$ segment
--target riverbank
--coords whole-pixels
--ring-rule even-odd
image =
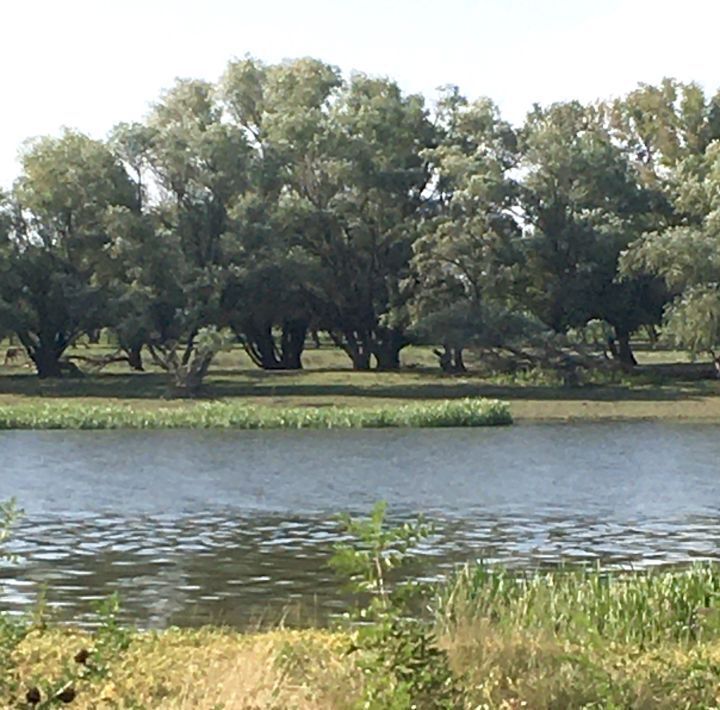
[[[717,680],[720,663],[719,574],[714,567],[700,566],[681,572],[651,572],[609,576],[598,572],[557,572],[517,577],[501,570],[470,567],[442,589],[435,607],[435,651],[412,646],[411,664],[421,674],[426,663],[436,669],[441,659],[446,658],[456,690],[454,707],[477,708],[625,707],[642,708],[715,707],[718,701]],[[29,692],[52,706],[63,692],[76,708],[143,707],[209,710],[219,708],[350,708],[358,705],[371,684],[398,682],[399,667],[385,664],[398,649],[366,645],[351,630],[275,630],[262,633],[245,633],[219,628],[133,632],[121,628],[106,614],[95,632],[45,627],[40,623],[22,630],[7,623],[1,626],[0,687],[15,707],[29,707],[23,701]],[[429,698],[444,696],[446,688],[429,688]],[[432,703],[421,707],[447,707]]]
[[[110,409],[117,412],[117,418],[137,421],[163,418],[189,421],[200,417],[195,408],[217,403],[237,408],[262,408],[262,420],[307,418],[309,410],[340,410],[344,413],[309,417],[327,422],[347,418],[349,411],[355,419],[372,418],[371,411],[390,411],[406,405],[434,405],[445,400],[484,399],[507,401],[514,421],[563,421],[648,420],[720,422],[720,382],[706,377],[706,366],[690,363],[686,354],[678,352],[640,352],[641,366],[633,376],[617,372],[599,372],[585,378],[579,386],[564,386],[553,373],[536,372],[489,376],[481,374],[478,363],[468,360],[472,370],[461,375],[445,375],[433,366],[433,354],[426,348],[408,348],[404,358],[404,369],[396,372],[352,372],[343,353],[333,349],[308,350],[303,371],[262,371],[251,365],[240,348],[220,355],[207,378],[203,397],[197,401],[167,399],[167,375],[151,368],[146,372],[130,373],[126,364],[116,363],[99,373],[59,380],[39,380],[25,364],[0,368],[0,405],[7,421],[15,417],[26,419],[33,408],[39,412],[57,408]],[[101,349],[79,351],[97,358],[107,353]],[[155,416],[157,410],[177,411],[185,414]]]
[[[65,630],[31,633],[14,652],[13,683],[17,683],[12,707],[32,707],[23,701],[29,690],[37,688],[44,700],[71,688],[75,699],[69,706],[80,709],[130,707],[175,710],[225,710],[291,708],[299,710],[349,710],[360,705],[363,693],[363,673],[347,650],[351,640],[347,636],[318,631],[276,631],[265,634],[243,635],[226,630],[209,628],[198,631],[172,630],[156,634],[134,634],[130,648],[117,655],[108,665],[106,676],[73,681],[62,666],[73,667],[73,657],[87,646],[88,636]],[[473,673],[466,681],[467,703],[458,707],[513,708],[627,707],[638,708],[708,708],[717,706],[717,670],[720,663],[720,642],[701,643],[691,648],[671,645],[646,650],[635,646],[588,647],[546,638],[540,634],[508,633],[496,636],[480,635],[480,629],[468,629],[464,634],[442,640],[455,669]]]

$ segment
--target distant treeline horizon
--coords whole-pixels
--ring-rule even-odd
[[[432,105],[420,94],[405,94],[393,80],[356,73],[345,79],[337,68],[310,58],[267,65],[250,57],[230,62],[220,81],[181,80],[162,94],[142,123],[119,123],[104,141],[70,130],[28,142],[21,153],[21,173],[10,190],[0,194],[0,336],[13,334],[26,350],[41,377],[59,377],[71,369],[65,353],[79,337],[107,329],[133,369],[143,368],[143,355],[168,372],[177,390],[197,392],[216,353],[230,342],[241,342],[255,364],[266,369],[300,369],[307,333],[322,331],[348,355],[355,369],[398,369],[401,349],[411,343],[432,344],[445,371],[463,371],[465,349],[516,351],[524,346],[562,345],[566,333],[595,324],[604,329],[614,357],[626,368],[635,363],[629,337],[641,327],[693,352],[714,355],[720,338],[720,95],[707,95],[699,85],[667,79],[607,101],[569,101],[534,107],[520,126],[510,125],[490,99],[467,100],[456,87],[445,87]]]

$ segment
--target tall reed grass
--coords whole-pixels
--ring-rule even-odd
[[[437,619],[443,629],[474,624],[480,620],[497,630],[531,631],[574,641],[602,640],[627,644],[656,645],[665,643],[720,639],[720,567],[713,564],[699,564],[683,570],[652,570],[632,572],[611,572],[594,569],[564,569],[536,572],[516,572],[479,564],[464,567],[445,585],[440,588],[436,601]]]
[[[0,407],[0,430],[19,429],[191,429],[301,429],[422,427],[471,427],[505,425],[513,423],[507,403],[496,400],[466,398],[428,403],[419,403],[363,409],[334,407],[323,408],[254,406],[242,404],[218,402],[206,402],[154,409],[137,409],[120,405],[88,405],[80,403],[51,403],[4,406]]]

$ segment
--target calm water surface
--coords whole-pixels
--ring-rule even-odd
[[[26,514],[12,542],[20,563],[0,569],[3,607],[19,611],[32,603],[43,584],[59,618],[87,618],[94,601],[118,590],[128,619],[143,626],[221,622],[243,626],[300,609],[305,619],[320,620],[344,603],[326,560],[339,531],[332,517],[340,511],[364,514],[378,498],[388,500],[394,520],[402,520],[421,512],[439,523],[439,535],[422,552],[424,574],[434,576],[461,562],[480,558],[515,566],[538,566],[567,561],[598,561],[604,565],[643,565],[681,563],[696,559],[720,559],[720,440],[717,426],[650,423],[520,425],[502,429],[266,432],[0,432],[0,500],[14,496]]]

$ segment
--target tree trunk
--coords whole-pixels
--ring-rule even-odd
[[[52,349],[39,347],[32,350],[29,354],[35,365],[38,376],[41,379],[62,378],[62,370],[60,356]]]
[[[365,371],[370,370],[371,350],[369,343],[369,334],[363,335],[354,331],[344,331],[341,335],[337,331],[329,330],[328,332],[335,345],[343,350],[350,357],[353,366],[353,370],[360,371]]]
[[[467,372],[463,357],[463,348],[459,348],[453,347],[444,342],[442,350],[436,348],[433,352],[438,357],[439,365],[443,372],[451,374]]]
[[[630,336],[629,332],[623,331],[618,331],[616,328],[617,348],[617,357],[622,366],[626,368],[631,369],[637,365],[637,362],[630,343]]]
[[[243,326],[240,338],[246,351],[254,363],[259,367],[266,370],[293,370],[302,369],[301,355],[304,349],[307,326],[307,322],[303,320],[287,320],[283,324],[280,346],[279,348],[272,331],[272,324],[266,323],[260,326],[254,323],[246,322]]]
[[[373,353],[376,361],[376,369],[380,371],[392,371],[400,369],[400,348],[394,347],[391,345],[383,345],[383,346],[375,349]]]
[[[174,382],[174,389],[171,394],[175,397],[184,398],[194,398],[201,394],[203,382],[213,358],[215,354],[209,354],[199,358],[195,355],[191,356],[187,364],[176,369],[173,374]]]
[[[391,371],[400,369],[400,352],[407,344],[407,340],[401,331],[394,329],[390,329],[382,333],[373,346],[373,352],[376,362],[376,369],[383,371]]]
[[[132,346],[126,350],[128,358],[129,367],[134,371],[144,371],[142,359],[142,344],[138,345]]]
[[[296,319],[294,320],[288,320],[283,323],[283,328],[281,342],[281,365],[283,369],[296,370],[302,369],[302,354],[304,349],[308,326],[307,321]]]
[[[243,323],[241,338],[246,351],[253,362],[259,367],[266,370],[272,370],[281,369],[281,363],[279,360],[270,324],[264,324],[258,327],[255,323],[249,322]]]
[[[468,372],[464,362],[463,353],[463,347],[459,347],[454,349],[453,366],[455,372],[461,373]]]
[[[366,371],[370,370],[370,361],[371,355],[369,351],[361,349],[350,354],[354,370],[359,371]]]
[[[447,344],[443,344],[443,349],[434,349],[433,352],[438,358],[438,362],[439,366],[443,372],[448,373],[452,371],[453,363],[452,352]]]

